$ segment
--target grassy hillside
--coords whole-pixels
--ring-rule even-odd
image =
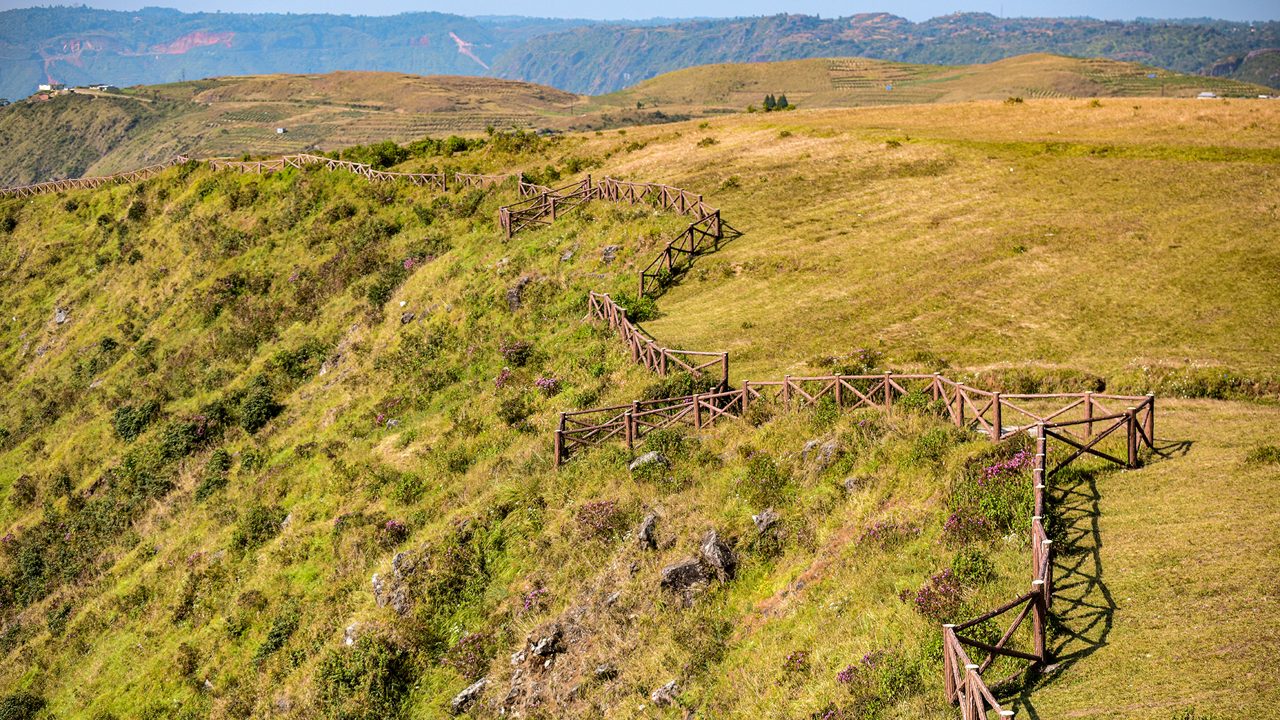
[[[1082,59],[1051,55],[1026,55],[981,65],[948,66],[911,64],[859,58],[810,59],[767,63],[708,65],[668,73],[613,94],[600,97],[597,102],[625,105],[632,102],[677,112],[707,110],[740,111],[750,106],[761,109],[765,94],[785,94],[790,103],[805,108],[839,107],[968,101],[980,99],[1090,97],[1191,97],[1208,90],[1223,96],[1252,97],[1270,92],[1263,86],[1223,79],[1188,75],[1140,64],[1100,59]]]
[[[122,93],[61,96],[46,102],[20,103],[0,111],[0,137],[11,150],[0,159],[0,185],[20,184],[36,179],[111,173],[163,161],[179,153],[195,157],[323,151],[383,141],[407,142],[425,135],[479,136],[488,129],[594,130],[674,121],[759,108],[766,94],[785,93],[790,102],[807,108],[966,101],[984,99],[1096,96],[1192,96],[1206,89],[1225,96],[1256,97],[1269,89],[1236,81],[1185,75],[1138,64],[1041,55],[1020,57],[985,65],[951,67],[905,64],[854,58],[696,67],[662,76],[619,93],[589,99],[540,85],[476,77],[407,75],[395,73],[341,72],[324,75],[273,75],[220,78],[127,89]]]
[[[681,221],[649,210],[596,203],[503,244],[493,218],[514,187],[488,194],[378,185],[316,169],[263,177],[219,174],[191,165],[142,184],[0,204],[3,343],[0,461],[0,690],[6,710],[47,704],[47,715],[117,717],[444,717],[459,690],[488,678],[472,716],[625,717],[951,717],[942,699],[936,624],[986,607],[1024,588],[1027,476],[1013,460],[1018,443],[996,448],[942,424],[925,403],[882,414],[767,411],[698,435],[668,432],[647,439],[670,463],[633,472],[621,445],[586,453],[554,472],[549,437],[557,412],[674,392],[635,366],[609,332],[582,322],[588,288],[621,294]],[[998,102],[761,114],[543,140],[502,133],[450,156],[422,143],[401,169],[537,170],[532,179],[551,182],[585,172],[667,182],[700,191],[742,233],[662,296],[648,330],[672,347],[731,351],[733,381],[806,373],[858,357],[876,369],[939,369],[1003,389],[1106,387],[1160,392],[1157,434],[1162,454],[1141,471],[1109,472],[1086,463],[1054,489],[1052,513],[1064,560],[1055,572],[1054,672],[1012,691],[1018,715],[1169,718],[1214,712],[1261,717],[1280,699],[1265,670],[1277,661],[1266,583],[1280,548],[1266,530],[1280,473],[1275,445],[1274,287],[1256,281],[1275,266],[1276,112],[1269,103],[1107,99]],[[713,528],[737,560],[736,572],[686,596],[660,587],[662,568],[692,555]],[[946,521],[969,511],[989,521],[988,531],[956,537]],[[772,507],[782,522],[761,535],[752,517]],[[657,516],[652,549],[637,538],[648,513]],[[652,693],[674,680],[671,702]]]

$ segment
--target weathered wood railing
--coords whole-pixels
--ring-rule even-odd
[[[302,168],[312,165],[322,165],[328,170],[344,170],[373,181],[406,181],[419,186],[434,186],[443,191],[448,189],[447,176],[443,173],[411,173],[395,172],[376,169],[370,165],[334,159],[322,156],[303,153],[262,160],[241,161],[217,158],[206,160],[207,164],[214,170],[233,170],[245,173],[265,174],[282,171],[287,168]]]
[[[889,413],[910,394],[916,406],[923,398],[957,427],[969,429],[997,444],[1025,432],[1036,440],[1032,466],[1033,502],[1030,526],[1031,576],[1029,591],[986,613],[961,624],[943,624],[944,686],[947,699],[960,708],[963,720],[982,720],[1014,714],[1002,706],[993,691],[1031,669],[1048,664],[1047,627],[1053,591],[1053,546],[1045,527],[1048,483],[1069,463],[1087,454],[1130,469],[1139,465],[1141,446],[1154,450],[1155,397],[1094,393],[1008,394],[977,389],[939,375],[885,373],[874,375],[788,376],[779,381],[745,381],[742,388],[561,414],[554,438],[555,461],[558,466],[576,450],[615,441],[624,442],[631,451],[650,432],[662,428],[685,425],[699,430],[723,420],[742,417],[753,403],[765,402],[789,410],[829,403],[840,409],[876,408]],[[980,625],[1009,616],[1013,618],[994,645],[962,633]],[[988,681],[984,674],[1002,657],[1026,662],[1000,680]],[[1100,449],[1101,442],[1123,432],[1124,443],[1119,456]],[[1015,647],[1012,640],[1030,618],[1030,648]],[[1050,462],[1049,440],[1065,444],[1067,455]],[[1113,411],[1108,404],[1123,403],[1124,411]],[[981,662],[973,662],[971,650]]]
[[[663,209],[675,210],[680,213],[701,218],[719,212],[704,202],[702,196],[680,188],[661,184],[632,182],[606,177],[598,184],[598,198],[616,201],[627,201],[633,204],[648,202],[654,203]]]
[[[661,290],[692,263],[699,255],[718,250],[723,236],[719,212],[715,210],[692,223],[675,238],[667,242],[657,256],[639,272],[638,283],[638,297]]]
[[[455,172],[453,176],[455,187],[472,187],[482,189],[487,189],[500,184],[517,175],[514,174],[472,174]]]
[[[714,369],[718,370],[720,389],[728,387],[728,353],[679,350],[659,345],[656,341],[627,318],[625,309],[620,306],[607,294],[591,292],[588,299],[589,311],[592,316],[605,322],[620,335],[629,348],[632,360],[661,375],[666,375],[671,372],[686,372],[696,377],[704,376]]]
[[[19,198],[32,197],[48,193],[61,192],[69,190],[91,189],[114,183],[142,181],[158,174],[175,165],[182,164],[190,160],[184,156],[177,156],[165,162],[138,169],[111,175],[48,181],[22,186],[0,188],[0,197],[10,197]]]
[[[592,198],[594,193],[590,175],[582,180],[554,189],[521,181],[518,185],[519,193],[527,199],[499,208],[499,225],[508,239],[521,230],[537,225],[548,225],[554,222],[558,215],[577,207]]]

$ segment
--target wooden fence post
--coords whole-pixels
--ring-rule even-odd
[[[1033,623],[1032,629],[1034,644],[1033,654],[1039,657],[1042,664],[1046,661],[1046,632],[1047,606],[1044,595],[1045,582],[1039,578],[1032,580],[1032,589],[1036,596],[1032,599],[1033,607],[1032,619]]]
[[[624,414],[625,438],[627,446],[629,452],[634,452],[634,419],[631,411],[626,411]]]
[[[1047,487],[1045,474],[1047,469],[1047,438],[1044,423],[1037,423],[1036,438],[1036,447],[1035,466],[1033,471],[1034,491],[1034,510],[1036,516],[1044,516],[1044,497]]]
[[[692,397],[694,420],[694,428],[701,431],[702,427],[700,405],[700,394],[696,393],[692,395]]]
[[[555,432],[554,445],[554,465],[557,469],[561,464],[564,457],[564,433],[566,421],[564,412],[560,412],[558,426]]]
[[[789,375],[784,376],[783,393],[783,400],[786,405],[790,406],[791,398],[791,376]]]
[[[884,402],[886,411],[892,410],[893,400],[891,376],[892,372],[886,372],[884,375]]]
[[[835,377],[834,395],[836,404],[838,409],[842,407],[843,403],[842,390],[842,375],[838,373]]]
[[[963,428],[965,426],[964,413],[965,404],[964,387],[963,383],[956,383],[955,388],[956,418],[957,427]]]
[[[1154,451],[1154,444],[1155,436],[1154,432],[1155,418],[1155,397],[1154,393],[1148,393],[1147,398],[1147,403],[1148,407],[1145,425],[1146,431],[1146,437],[1150,448]]]
[[[1086,429],[1086,439],[1092,438],[1093,434],[1094,400],[1093,402],[1093,392],[1085,392],[1085,404],[1087,424],[1085,425]]]
[[[1128,407],[1125,412],[1126,418],[1125,418],[1127,434],[1127,467],[1132,468],[1137,468],[1137,432],[1136,409],[1133,407]]]
[[[942,624],[944,641],[943,645],[944,661],[944,682],[945,696],[948,702],[955,704],[957,691],[954,673],[954,659],[951,642],[951,634],[955,626],[954,624]]]
[[[727,390],[729,386],[728,380],[729,378],[729,353],[725,351],[722,355],[721,367],[722,375],[720,386],[720,390]]]
[[[992,442],[999,442],[1002,435],[1002,418],[1001,395],[1000,391],[993,394],[993,414],[990,435]]]

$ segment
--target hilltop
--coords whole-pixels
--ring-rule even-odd
[[[544,86],[491,78],[343,72],[320,75],[272,75],[222,78],[129,88],[113,93],[81,90],[43,102],[27,102],[0,109],[0,142],[6,150],[0,161],[0,185],[15,185],[47,179],[109,173],[163,161],[180,154],[195,157],[321,151],[386,141],[406,142],[423,135],[479,136],[489,129],[596,130],[722,115],[760,107],[766,94],[785,93],[791,103],[807,108],[964,101],[981,99],[1132,96],[1188,97],[1207,90],[1225,97],[1256,97],[1269,89],[1229,79],[1192,76],[1134,63],[1030,54],[983,65],[957,66],[918,65],[854,58],[841,58],[704,66],[666,74],[617,93],[594,97],[579,96]]]
[[[606,324],[588,321],[587,292],[608,292],[665,346],[730,353],[730,384],[834,373],[935,372],[988,390],[1158,393],[1154,452],[1124,471],[1087,458],[1054,478],[1047,516],[1057,554],[1049,636],[1055,665],[999,691],[1020,716],[1153,718],[1265,715],[1276,703],[1275,535],[1279,474],[1276,285],[1257,281],[1280,271],[1273,234],[1280,106],[1264,102],[1109,98],[994,101],[747,114],[552,137],[501,131],[462,145],[422,141],[383,155],[364,147],[343,154],[410,172],[518,173],[544,186],[607,176],[669,183],[702,196],[734,231],[683,273],[659,274],[660,292],[638,299],[635,277],[690,220],[645,204],[594,200],[504,240],[497,209],[521,200],[513,177],[482,188],[378,181],[315,164],[263,176],[186,162],[143,182],[0,201],[0,333],[0,578],[0,706],[15,716],[445,718],[458,694],[483,677],[470,716],[661,717],[955,717],[943,696],[939,623],[969,618],[1027,589],[1031,445],[1019,428],[1001,446],[956,425],[925,392],[906,393],[892,411],[794,408],[762,398],[744,418],[648,433],[630,453],[622,437],[602,438],[555,469],[552,435],[561,412],[709,390],[701,377],[647,372]],[[682,562],[694,583],[663,582]],[[985,623],[972,634],[996,643],[1001,629]],[[1123,454],[1123,433],[1098,447]]]

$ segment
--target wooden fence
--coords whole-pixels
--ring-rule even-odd
[[[656,341],[627,318],[625,309],[620,306],[607,294],[591,292],[589,296],[589,311],[592,316],[605,322],[620,335],[629,348],[632,360],[661,375],[666,375],[671,372],[686,372],[696,377],[705,376],[712,368],[719,368],[719,389],[728,388],[728,353],[679,350],[659,345]]]
[[[518,187],[520,194],[527,199],[511,205],[499,208],[499,225],[508,239],[521,230],[538,225],[548,225],[554,222],[558,215],[579,206],[593,197],[594,191],[589,175],[581,181],[553,189],[520,181]]]
[[[1031,667],[1042,667],[1049,662],[1046,631],[1053,590],[1052,564],[1053,548],[1045,528],[1047,486],[1055,475],[1073,461],[1087,454],[1127,468],[1139,466],[1141,446],[1154,449],[1155,397],[1093,393],[1007,394],[982,390],[935,375],[885,373],[881,375],[838,375],[811,377],[786,377],[779,381],[745,381],[741,388],[564,413],[555,432],[554,449],[557,467],[576,450],[622,441],[632,450],[650,431],[671,427],[707,428],[721,421],[741,417],[753,403],[766,402],[777,408],[795,409],[829,403],[840,409],[875,408],[891,413],[909,394],[916,403],[925,398],[957,427],[968,429],[997,443],[1024,432],[1034,438],[1036,450],[1032,467],[1033,503],[1030,527],[1031,577],[1028,591],[989,612],[963,623],[942,625],[946,699],[960,707],[963,720],[1012,716],[1012,712],[1002,707],[991,688],[1012,681]],[[977,625],[1012,617],[994,645],[963,634]],[[984,675],[1002,656],[1026,662],[1011,674],[991,682]],[[1030,618],[1030,648],[1017,648],[1011,641]],[[1099,444],[1112,437],[1123,437],[1123,449],[1118,455],[1105,451]],[[1051,439],[1065,445],[1067,455],[1051,463],[1048,450]]]
[[[114,183],[142,181],[154,176],[175,165],[182,164],[190,160],[184,156],[177,156],[165,162],[138,169],[111,175],[49,181],[23,186],[0,188],[0,197],[11,198],[23,198],[70,190],[91,189]]]
[[[513,174],[471,174],[455,172],[453,176],[456,187],[472,187],[482,189],[488,189],[502,183],[511,178],[517,176]]]

